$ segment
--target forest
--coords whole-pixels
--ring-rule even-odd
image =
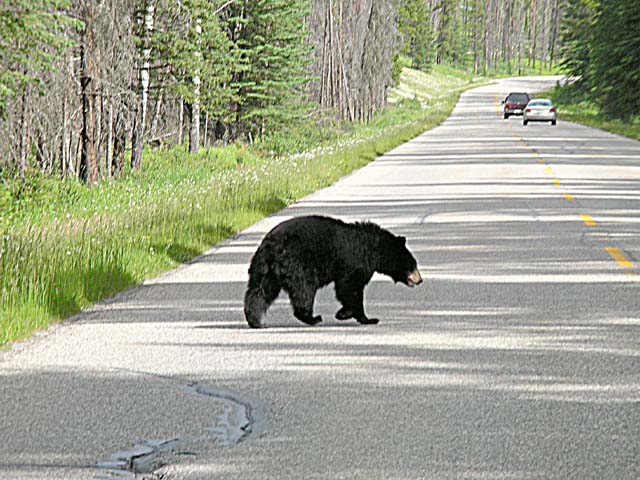
[[[640,80],[639,2],[628,0],[365,0],[6,0],[0,7],[0,132],[5,140],[0,147],[0,166],[4,178],[17,173],[22,179],[29,167],[94,184],[99,178],[117,176],[126,161],[134,169],[141,166],[144,145],[188,144],[191,153],[201,147],[238,141],[249,142],[302,121],[322,122],[330,118],[366,122],[385,105],[388,94],[407,58],[413,67],[428,70],[432,64],[448,64],[479,74],[549,71],[559,65],[578,80],[575,90],[599,103],[606,113],[630,118],[638,109],[637,95],[632,95]]]
[[[413,67],[428,70],[432,64],[448,64],[483,75],[498,71],[510,74],[553,69],[559,62],[562,18],[568,9],[596,9],[594,2],[556,0],[127,0],[7,0],[0,7],[0,133],[7,140],[0,145],[0,166],[4,178],[22,177],[31,169],[93,184],[100,178],[117,177],[125,164],[136,170],[142,165],[143,146],[186,144],[192,153],[202,147],[238,141],[248,143],[301,122],[325,122],[333,118],[351,121],[367,121],[386,104],[388,94],[407,59]]]

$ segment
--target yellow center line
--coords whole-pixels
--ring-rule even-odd
[[[597,226],[597,222],[591,216],[587,214],[580,214],[580,217],[583,222],[588,226]]]
[[[622,268],[631,268],[635,267],[634,263],[625,256],[619,248],[615,247],[604,247],[605,251],[607,251],[614,261]],[[580,214],[580,218],[586,226],[593,227],[597,226],[597,223],[590,214]],[[531,150],[536,157],[541,157],[540,153],[534,150],[528,144],[523,138],[518,138],[519,142],[526,148]],[[554,173],[553,169],[549,166],[547,164],[544,158],[538,158],[537,162],[546,166],[545,171],[548,174],[553,175]],[[566,193],[562,196],[568,201],[575,201],[575,197],[570,194]],[[562,182],[557,178],[553,178],[552,181],[555,186],[560,187]],[[502,113],[498,98],[496,95],[496,110],[498,113]],[[510,130],[514,131],[510,123],[506,125]]]
[[[620,267],[625,268],[633,268],[634,266],[633,262],[628,259],[621,251],[618,247],[605,247],[604,248],[616,262]]]

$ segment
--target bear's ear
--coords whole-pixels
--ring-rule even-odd
[[[402,236],[398,236],[400,237],[397,237],[400,243],[404,246],[406,245],[406,237]]]

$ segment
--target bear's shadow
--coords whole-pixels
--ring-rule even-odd
[[[325,331],[329,329],[358,328],[365,328],[368,326],[360,324],[354,320],[350,320],[342,322],[334,321],[324,321],[314,326],[306,325],[292,317],[291,319],[284,319],[276,323],[270,323],[267,317],[265,324],[266,328],[256,330],[259,332],[263,330],[270,332],[292,333],[303,332],[309,332],[315,329],[317,330],[321,329]],[[225,330],[251,330],[243,319],[233,323],[228,322],[219,324],[198,325],[191,328],[198,329]]]

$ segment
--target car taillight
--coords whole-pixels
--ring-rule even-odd
[[[531,111],[531,109],[530,108],[526,108],[525,112],[530,113]]]
[[[555,113],[556,112],[555,108],[551,108],[550,111],[550,113]]]

